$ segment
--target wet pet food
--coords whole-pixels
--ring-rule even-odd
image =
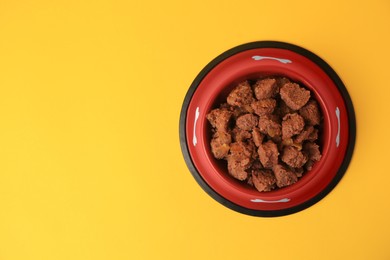
[[[322,122],[322,116],[317,102],[312,95],[310,91],[303,86],[284,77],[270,77],[251,82],[245,81],[235,86],[226,99],[226,103],[222,103],[219,107],[212,110],[206,115],[212,129],[212,139],[210,144],[212,153],[216,159],[227,161],[227,169],[230,175],[237,179],[255,187],[260,192],[269,191],[291,185],[298,181],[306,172],[311,170],[313,166],[321,157],[320,148],[318,144],[319,132]]]

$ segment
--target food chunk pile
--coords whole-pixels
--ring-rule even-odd
[[[239,180],[247,183],[262,192],[284,187],[295,183],[322,157],[318,143],[319,131],[322,121],[322,116],[317,102],[306,88],[283,77],[268,77],[252,83],[248,81],[241,82],[231,91],[226,100],[220,107],[212,110],[206,116],[212,127],[213,136],[210,144],[212,152],[215,158],[227,161],[227,169],[230,175]]]

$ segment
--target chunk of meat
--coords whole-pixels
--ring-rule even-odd
[[[321,118],[320,117],[320,113],[317,102],[314,100],[310,100],[307,104],[300,109],[299,108],[299,113],[309,125],[319,125],[320,123]]]
[[[232,159],[229,159],[229,156],[227,161],[228,163],[228,171],[230,175],[237,179],[242,181],[248,178],[248,173],[246,172],[246,168],[241,165],[239,161],[236,161]]]
[[[236,142],[240,141],[244,141],[252,137],[252,135],[249,131],[243,130],[236,126],[237,127],[234,127],[231,133],[232,135],[233,140]]]
[[[265,143],[259,146],[258,151],[260,161],[264,168],[268,168],[270,169],[275,165],[278,163],[278,159],[279,153],[277,147],[277,145],[272,141],[270,140]]]
[[[303,145],[303,149],[308,155],[309,159],[315,161],[319,161],[321,158],[321,154],[319,148],[319,147],[316,143],[310,142],[308,142]]]
[[[316,143],[310,142],[308,142],[304,144],[303,149],[308,155],[308,161],[305,165],[305,167],[308,171],[311,170],[314,164],[321,159],[321,154],[319,148],[319,147]]]
[[[232,115],[232,112],[225,108],[216,108],[218,109],[213,109],[211,112],[206,115],[206,117],[212,126],[218,131],[227,132],[228,127],[230,119]]]
[[[247,179],[248,175],[248,174],[246,170],[251,166],[252,159],[252,155],[253,151],[251,147],[242,142],[236,142],[231,144],[230,148],[230,152],[228,156],[227,155],[228,168],[228,172],[235,178],[239,180],[243,180]]]
[[[258,125],[258,117],[252,114],[246,114],[237,118],[236,123],[237,127],[241,128],[240,129],[249,131],[250,130]]]
[[[254,91],[255,95],[258,100],[271,98],[275,96],[279,92],[279,88],[276,79],[272,78],[265,78],[267,79],[263,79],[256,81],[256,83],[254,85]]]
[[[273,167],[273,171],[276,179],[276,184],[279,188],[291,185],[295,183],[298,179],[297,175],[293,172],[289,170],[283,166],[279,164]]]
[[[297,136],[294,141],[296,143],[302,143],[302,142],[307,140],[310,141],[314,141],[318,139],[318,130],[312,126],[306,126],[303,131],[298,135]]]
[[[253,150],[254,147],[251,146],[244,142],[235,142],[231,144],[229,157],[234,159],[237,160],[241,161],[241,165],[245,167],[249,167],[251,162],[246,160],[246,159],[251,158],[251,157]]]
[[[282,138],[285,139],[291,138],[293,136],[300,133],[303,129],[305,124],[303,119],[299,114],[295,113],[291,114],[287,114],[283,119],[282,124]]]
[[[253,92],[251,87],[248,81],[244,81],[244,82],[239,83],[230,93],[227,98],[227,103],[232,106],[234,106],[243,107],[247,105],[250,106],[250,104],[254,101]]]
[[[295,147],[293,146],[288,146],[283,149],[282,157],[281,155],[281,160],[287,164],[288,165],[294,168],[299,168],[301,167],[307,162],[308,158],[306,154],[304,154]]]
[[[275,187],[276,179],[272,171],[268,170],[259,170],[257,171],[252,171],[252,181],[256,189],[261,192],[264,191],[270,191]]]
[[[281,136],[282,132],[282,128],[280,124],[276,122],[272,119],[270,117],[264,116],[262,117],[260,117],[258,125],[261,133],[268,135],[272,138],[276,137]]]
[[[305,89],[305,88],[300,87],[298,84],[294,83],[287,83],[282,86],[280,90],[280,94],[281,98],[287,105],[289,107],[294,110],[297,110],[304,106],[308,101],[310,97],[310,91]]]
[[[251,106],[254,112],[255,113],[260,116],[271,114],[272,114],[276,106],[276,100],[271,98],[267,99],[263,99],[258,101],[251,102]]]
[[[228,133],[220,131],[217,131],[213,136],[213,137],[210,144],[211,146],[211,150],[215,158],[220,159],[224,158],[227,156],[230,149],[231,139],[231,135]]]
[[[264,137],[264,135],[260,132],[259,128],[253,128],[252,131],[252,137],[255,145],[258,147],[262,144]]]

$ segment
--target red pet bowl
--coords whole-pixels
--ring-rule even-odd
[[[294,45],[280,42],[264,41],[241,45],[227,51],[210,62],[197,76],[190,87],[184,100],[180,117],[180,139],[183,155],[189,169],[196,180],[208,194],[222,204],[236,211],[250,215],[268,217],[286,215],[300,211],[316,203],[329,193],[337,184],[344,174],[351,159],[355,142],[356,126],[353,106],[347,90],[338,76],[328,64],[310,51]],[[296,183],[290,186],[269,192],[259,192],[245,183],[238,181],[229,175],[225,164],[212,156],[210,145],[211,136],[206,114],[221,103],[236,84],[247,79],[256,79],[268,75],[285,76],[304,85],[311,90],[319,104],[323,115],[323,125],[321,141],[322,157],[320,161]]]

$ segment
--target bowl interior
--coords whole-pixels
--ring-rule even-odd
[[[210,67],[204,72],[204,76],[194,83],[196,87],[188,106],[186,116],[186,136],[187,144],[192,163],[196,169],[196,174],[215,192],[228,201],[243,207],[256,210],[277,210],[289,208],[302,204],[318,195],[332,180],[336,175],[343,160],[348,142],[348,116],[344,101],[336,85],[324,70],[314,62],[305,56],[287,49],[277,48],[255,48],[236,53]],[[319,104],[323,117],[323,127],[320,134],[321,138],[320,143],[322,150],[322,159],[314,165],[313,169],[305,174],[300,180],[293,185],[269,192],[259,192],[250,186],[235,179],[228,174],[225,161],[214,159],[210,149],[211,129],[206,117],[208,112],[226,100],[227,96],[235,85],[246,79],[253,80],[271,75],[276,76],[284,76],[308,88]],[[254,57],[266,57],[259,60]]]
[[[238,189],[243,189],[249,192],[253,191],[258,192],[255,188],[242,181],[237,180],[228,173],[226,160],[220,160],[215,158],[212,154],[210,144],[212,137],[212,128],[205,117],[201,119],[204,120],[204,136],[206,151],[211,164],[213,165],[222,178],[229,182]],[[255,82],[258,79],[269,77],[289,77],[288,75],[282,74],[274,74],[271,72],[266,72],[262,73],[257,73],[250,75],[244,75],[236,79],[232,82],[226,85],[219,94],[216,95],[214,100],[210,100],[210,106],[209,111],[220,106],[220,104],[225,103],[228,95],[238,83],[247,80],[251,83]],[[321,113],[323,116],[319,130],[319,137],[317,141],[320,147],[321,154],[323,154],[324,141],[326,137],[324,139],[324,128],[327,129],[325,125],[329,123],[327,116],[324,112],[324,108],[322,103],[318,102],[320,107]],[[290,186],[289,186],[292,190],[301,180],[310,179],[310,175],[316,174],[320,162],[316,163],[311,171],[306,172],[298,182]],[[316,100],[318,100],[318,94],[314,86],[307,86],[298,79],[289,78],[294,82],[298,83],[311,91],[311,96]],[[265,193],[271,194],[284,193],[283,189],[288,187],[274,190]]]

